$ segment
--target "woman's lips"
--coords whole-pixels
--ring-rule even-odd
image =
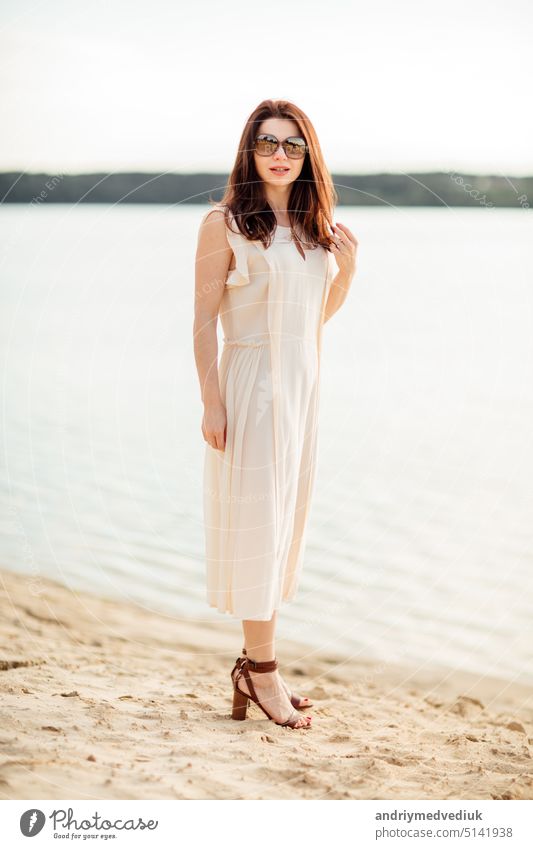
[[[277,170],[274,168],[270,168],[271,172],[275,174],[281,174],[281,175],[285,174],[289,172],[289,168],[281,167],[284,170]]]

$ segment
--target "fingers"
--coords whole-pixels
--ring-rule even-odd
[[[333,228],[337,237],[341,240],[343,235],[356,246],[359,244],[354,234],[350,231],[348,227],[339,222],[338,225],[333,225]]]
[[[225,444],[226,430],[214,431],[206,435],[203,431],[205,441],[212,447],[217,450],[224,450]]]
[[[205,441],[214,449],[223,451],[225,447],[227,422],[222,429],[222,427],[218,429],[212,430],[207,427],[206,426],[204,417],[201,424],[201,430]]]
[[[334,245],[336,249],[341,253],[344,246],[345,242],[342,237],[343,233],[337,226],[333,225],[334,237]]]
[[[224,450],[224,442],[225,444],[224,435],[224,431],[216,431],[214,435],[214,439],[215,443],[214,447],[218,450]]]

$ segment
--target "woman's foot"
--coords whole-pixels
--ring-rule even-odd
[[[249,674],[258,699],[275,722],[284,723],[292,716],[294,710],[278,670],[271,672],[254,673],[253,669],[248,667]],[[237,684],[239,691],[251,695],[244,673],[238,677]],[[300,716],[293,727],[297,728],[311,725],[311,717]]]
[[[302,709],[307,708],[313,706],[313,704],[308,697],[303,697],[293,693],[285,682],[281,675],[280,676],[281,682],[284,689],[288,698],[293,706],[298,709]],[[242,656],[245,657],[247,656],[247,652],[245,648],[242,648]]]
[[[297,696],[299,695],[292,693],[290,689],[281,676],[282,686],[283,686],[289,699],[289,700],[293,699],[292,703],[296,708],[300,709],[308,707],[313,705],[308,697]]]

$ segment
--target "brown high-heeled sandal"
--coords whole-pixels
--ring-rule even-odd
[[[309,701],[308,697],[302,697],[294,693],[289,690],[288,693],[291,703],[297,710],[303,710],[312,707],[313,703]],[[231,674],[232,679],[237,668],[241,665],[247,654],[246,650],[243,646],[242,651],[242,655],[236,659],[234,667]],[[307,700],[307,704],[302,704],[302,699]]]
[[[278,667],[277,659],[262,662],[254,661],[246,656],[240,665],[235,667],[231,674],[234,691],[233,695],[232,720],[245,720],[248,706],[250,699],[257,704],[270,720],[281,726],[294,728],[301,718],[294,710],[289,718],[284,722],[278,722],[272,717],[261,703],[257,695],[248,670],[259,673],[274,672]],[[247,693],[239,689],[238,682],[243,676],[250,691]],[[310,724],[298,726],[298,728],[309,728]]]

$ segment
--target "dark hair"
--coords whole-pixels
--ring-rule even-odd
[[[270,245],[276,225],[276,217],[267,200],[264,191],[264,183],[257,173],[254,160],[254,141],[262,122],[270,117],[291,119],[298,125],[299,133],[305,140],[308,146],[301,173],[292,185],[289,200],[289,217],[293,234],[298,242],[301,235],[306,243],[315,246],[321,245],[329,250],[332,240],[329,228],[332,222],[333,210],[338,198],[331,176],[324,160],[313,124],[301,109],[289,101],[268,99],[261,102],[250,115],[241,136],[236,160],[221,201],[209,201],[224,208],[227,223],[229,210],[240,232],[248,239],[261,241],[266,248]]]

